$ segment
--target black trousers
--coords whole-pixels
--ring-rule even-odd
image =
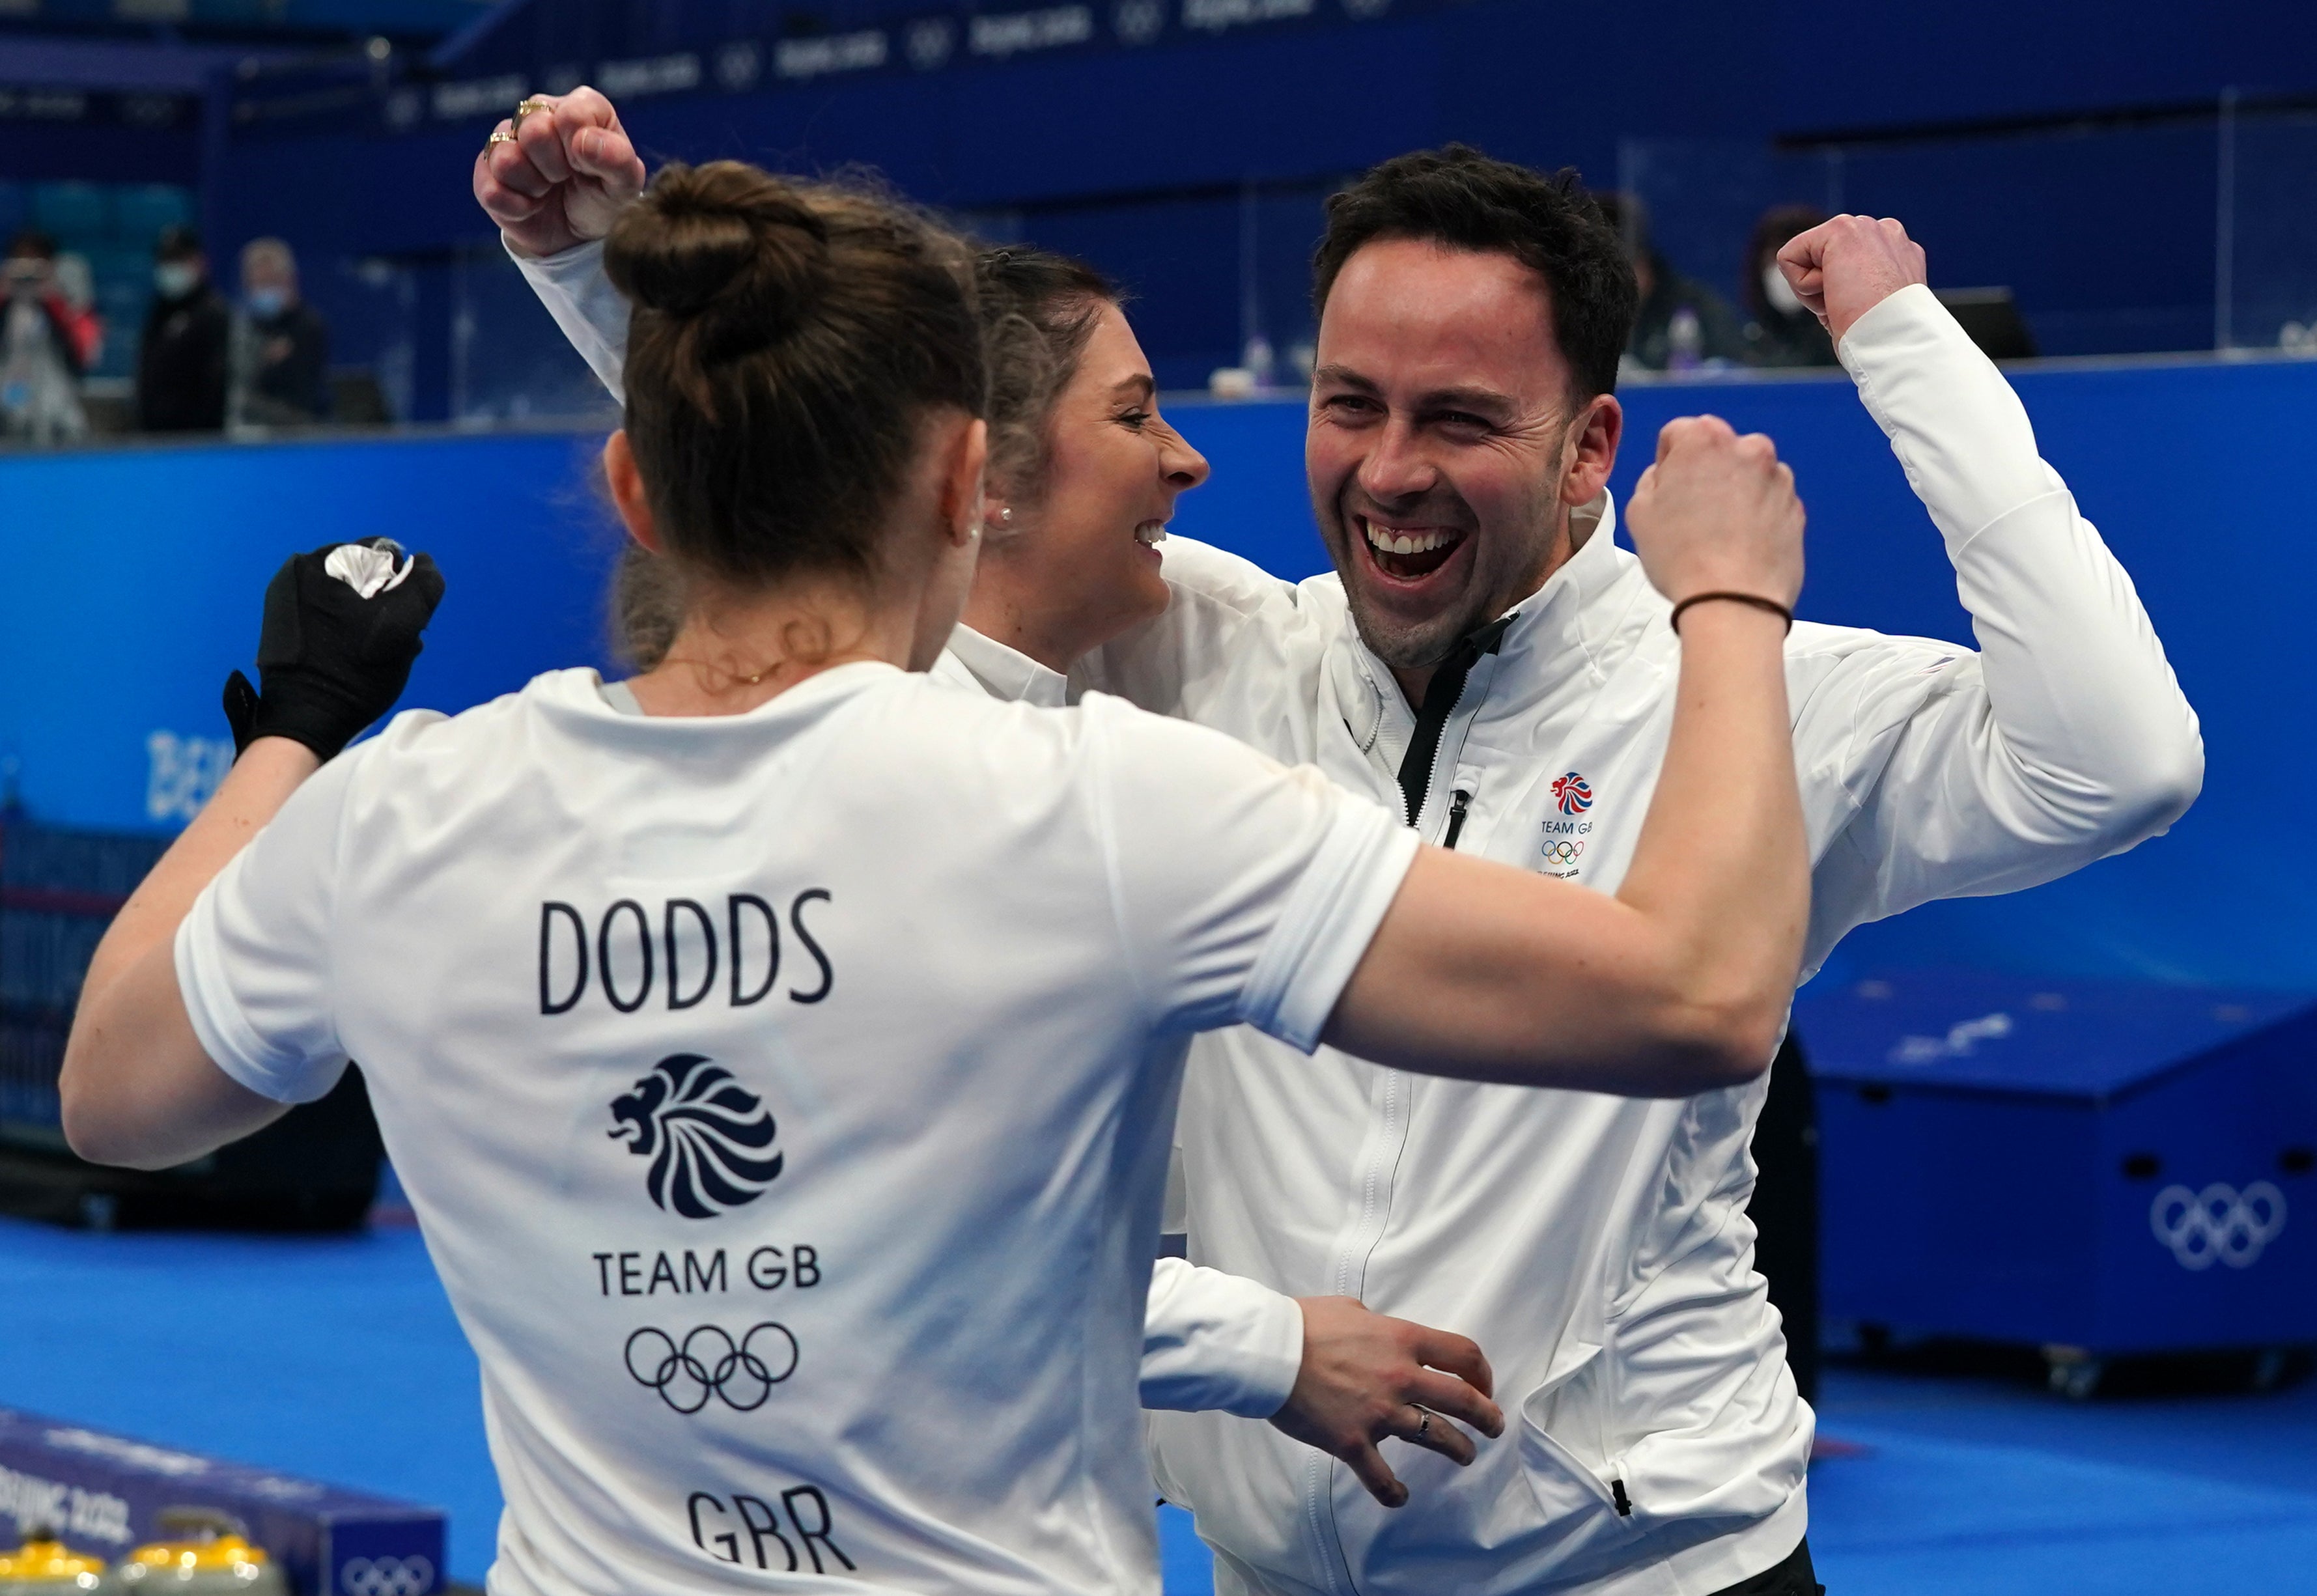
[[[1819,1369],[1819,1192],[1814,1101],[1804,1054],[1797,1038],[1790,1032],[1772,1067],[1767,1098],[1751,1141],[1758,1178],[1748,1208],[1758,1232],[1756,1268],[1766,1278],[1769,1300],[1782,1315],[1789,1365],[1803,1399],[1816,1402]]]
[[[1719,1592],[1715,1596],[1824,1596],[1824,1587],[1816,1581],[1805,1538],[1787,1557],[1775,1566]]]

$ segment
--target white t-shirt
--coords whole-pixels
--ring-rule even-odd
[[[566,670],[452,719],[415,713],[321,771],[196,902],[175,943],[181,987],[202,1047],[233,1078],[272,1099],[311,1101],[360,1058],[387,1144],[482,1368],[488,1427],[507,1505],[490,1588],[501,1596],[787,1589],[1009,1592],[1156,1592],[1155,1548],[1135,1388],[1184,1031],[1248,1021],[1309,1049],[1405,874],[1416,842],[1379,807],[1214,735],[1098,698],[1057,711],[967,696],[878,664],[829,670],[742,717],[638,719],[604,701],[594,672]]]

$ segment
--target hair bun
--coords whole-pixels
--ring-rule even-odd
[[[623,212],[607,237],[604,262],[610,280],[639,308],[683,320],[713,316],[719,354],[729,356],[770,343],[786,332],[827,290],[829,251],[828,225],[793,187],[757,168],[731,160],[693,167],[673,164],[660,171],[641,200]]]

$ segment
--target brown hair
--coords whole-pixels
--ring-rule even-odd
[[[1103,307],[1123,303],[1123,291],[1094,266],[1072,256],[1019,245],[985,250],[974,262],[977,301],[989,378],[989,477],[994,486],[1023,504],[1034,504],[1043,491],[1051,450],[1050,424],[1055,401],[1074,374]],[[682,574],[631,543],[615,574],[610,605],[613,644],[618,655],[637,669],[650,669],[664,656],[680,623],[683,608]]]
[[[961,240],[900,202],[855,188],[790,181],[736,161],[667,166],[615,224],[606,243],[605,271],[634,307],[627,348],[625,426],[665,548],[683,575],[753,589],[802,573],[871,576],[879,560],[878,533],[903,483],[926,412],[945,407],[980,416],[987,404],[987,384],[970,262]]]
[[[1638,314],[1638,286],[1620,238],[1572,168],[1548,174],[1498,159],[1460,143],[1385,160],[1327,201],[1325,230],[1313,261],[1314,310],[1322,311],[1337,276],[1353,253],[1382,237],[1430,241],[1455,251],[1507,254],[1540,275],[1549,290],[1553,334],[1583,398],[1615,391],[1618,363]]]
[[[985,250],[975,264],[990,380],[990,474],[993,483],[1022,504],[1034,504],[1042,495],[1051,450],[1050,424],[1056,399],[1073,376],[1103,308],[1123,303],[1122,291],[1088,263],[1060,254],[1019,245]]]

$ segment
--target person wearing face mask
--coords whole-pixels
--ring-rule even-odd
[[[1209,465],[1159,415],[1152,373],[1122,308],[1122,291],[1087,263],[1018,245],[983,251],[974,263],[978,307],[989,366],[989,459],[984,546],[962,616],[928,673],[968,692],[1056,709],[1072,699],[1071,669],[1095,648],[1163,614],[1170,602],[1158,553],[1177,495],[1206,481]],[[1492,1431],[1498,1425],[1484,1357],[1468,1339],[1374,1313],[1340,1293],[1294,1297],[1176,1258],[1158,1260],[1149,1295],[1140,1395],[1150,1410],[1216,1411],[1268,1420],[1286,1433],[1363,1466],[1411,1401]],[[525,112],[520,137],[495,140],[476,162],[475,192],[548,308],[614,396],[624,397],[629,306],[604,274],[603,236],[643,185],[643,170],[608,101],[584,87]],[[631,543],[617,575],[612,607],[614,649],[640,673],[658,668],[678,633],[688,597],[679,568]],[[1461,1464],[1472,1458],[1471,1440],[1454,1426],[1437,1422],[1418,1442]],[[1377,1473],[1371,1484],[1386,1496],[1397,1486]]]
[[[163,231],[156,247],[155,295],[143,329],[135,388],[139,430],[156,432],[211,432],[222,429],[226,415],[230,311],[210,281],[200,236],[189,227],[173,227]]]
[[[1592,196],[1609,225],[1618,233],[1639,290],[1639,306],[1623,361],[1630,366],[1677,374],[1725,367],[1743,358],[1744,346],[1737,318],[1725,300],[1709,286],[1677,271],[1652,238],[1648,209],[1638,195],[1604,192]]]
[[[296,425],[314,423],[328,415],[328,325],[320,314],[300,298],[295,256],[282,239],[268,236],[253,241],[241,252],[242,309],[234,320],[228,415],[235,425]]]
[[[1800,299],[1778,264],[1779,253],[1790,241],[1821,225],[1829,218],[1813,206],[1785,203],[1767,210],[1755,225],[1748,247],[1741,296],[1749,318],[1743,329],[1746,360],[1755,366],[1779,368],[1836,366],[1838,361],[1831,338],[1820,321]]]

